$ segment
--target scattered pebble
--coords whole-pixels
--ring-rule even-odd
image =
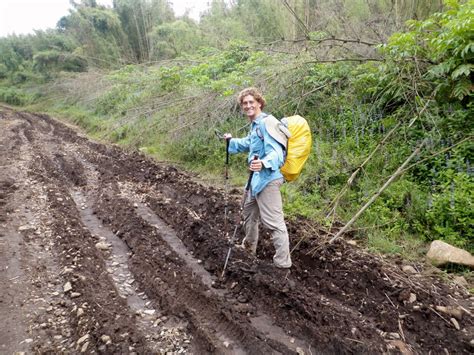
[[[72,286],[70,282],[69,281],[65,283],[63,287],[64,294],[65,293],[66,293],[72,290]]]
[[[461,329],[459,324],[457,320],[455,318],[451,318],[450,320],[453,324],[456,329],[459,330]]]

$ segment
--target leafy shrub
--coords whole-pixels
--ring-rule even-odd
[[[4,102],[11,105],[15,105],[19,106],[24,105],[30,103],[34,101],[34,97],[24,92],[24,91],[13,88],[6,88],[0,87],[0,101]]]
[[[454,245],[468,248],[472,252],[474,248],[473,242],[474,238],[474,178],[463,172],[455,172],[451,168],[442,173],[444,181],[433,196],[432,206],[427,212],[427,218],[434,233],[429,239],[440,238]]]

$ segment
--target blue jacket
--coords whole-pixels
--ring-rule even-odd
[[[261,192],[267,185],[270,182],[284,177],[279,170],[284,163],[284,149],[279,143],[270,136],[261,120],[269,115],[262,112],[251,124],[251,129],[249,134],[243,138],[232,138],[229,143],[229,153],[233,154],[243,152],[249,152],[248,157],[248,165],[256,153],[261,161],[262,160],[263,166],[262,171],[254,173],[251,183],[251,194],[254,196]]]

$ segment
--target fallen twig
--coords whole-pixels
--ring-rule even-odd
[[[402,320],[398,319],[398,322],[400,334],[404,342],[406,342],[406,340],[402,327],[401,321]]]

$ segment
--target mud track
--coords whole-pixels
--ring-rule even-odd
[[[401,270],[402,263],[375,257],[341,241],[328,247],[310,231],[318,230],[306,221],[289,223],[293,246],[304,235],[308,236],[293,253],[294,266],[288,277],[271,266],[272,247],[268,238],[263,237],[257,260],[234,249],[224,278],[219,278],[229,245],[224,232],[224,191],[198,183],[194,176],[170,166],[157,163],[138,153],[92,142],[72,128],[46,116],[14,111],[3,106],[0,110],[0,236],[1,298],[0,353],[12,353],[19,351],[45,353],[175,353],[288,354],[473,353],[474,301],[464,288],[423,272],[423,266],[415,265],[419,272],[407,274]],[[234,219],[238,209],[238,192],[230,198],[230,220]],[[441,312],[439,306],[451,307],[452,313]]]

